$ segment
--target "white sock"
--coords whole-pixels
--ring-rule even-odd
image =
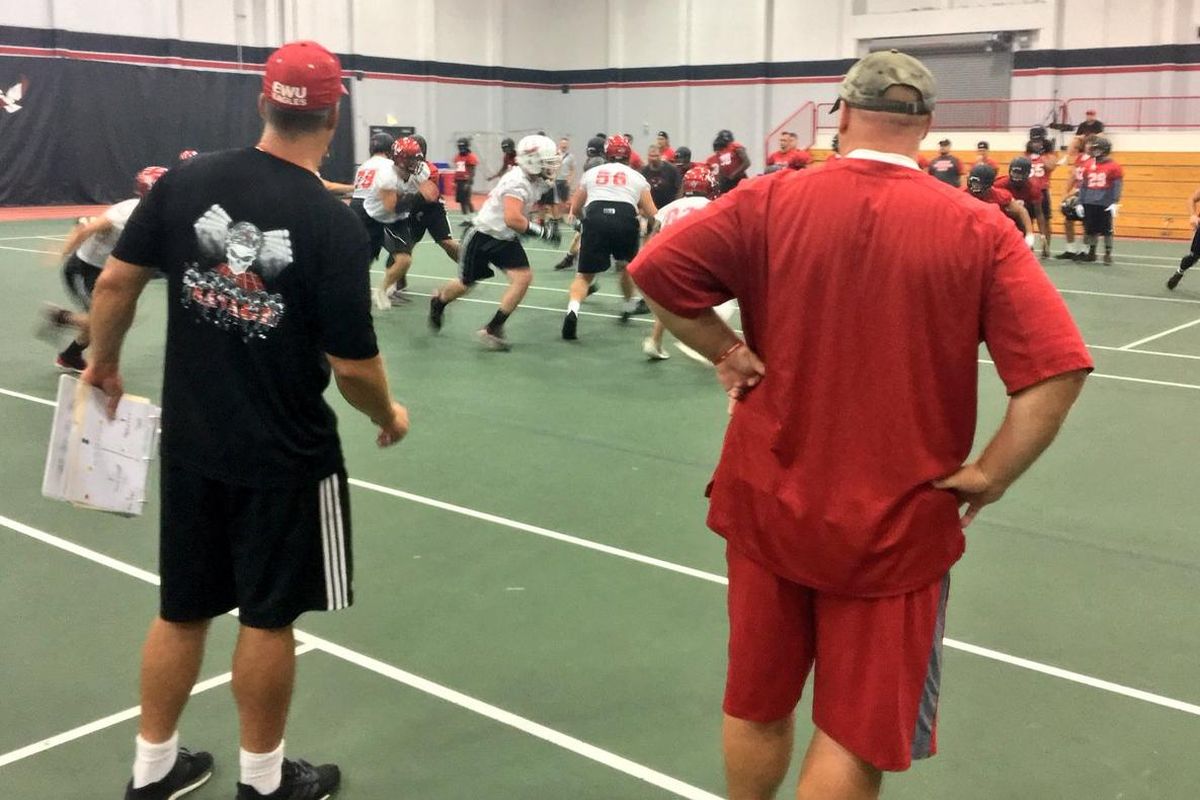
[[[575,300],[570,300],[568,304],[568,313],[573,312],[578,314],[581,305],[579,301]]]
[[[639,298],[635,296],[625,301],[623,310],[627,312],[631,312],[635,311],[638,305]]]
[[[282,768],[284,757],[284,744],[281,740],[280,745],[270,753],[258,754],[249,752],[244,749],[239,749],[240,782],[254,788],[260,795],[268,795],[274,792],[280,787],[282,779]]]
[[[178,731],[165,742],[158,744],[149,743],[140,734],[135,737],[135,759],[133,767],[133,787],[137,789],[162,780],[172,769],[177,758],[179,745]]]

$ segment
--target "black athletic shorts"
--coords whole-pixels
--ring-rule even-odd
[[[342,469],[324,479],[285,487],[259,488],[228,484],[164,460],[161,470],[160,555],[160,614],[166,621],[185,622],[212,618],[238,607],[242,624],[256,628],[280,628],[291,624],[303,611],[344,609],[353,602],[350,509],[346,473]]]
[[[1042,194],[1041,207],[1046,220],[1049,222],[1053,216],[1051,210],[1052,208],[1049,189],[1044,189]]]
[[[502,270],[529,268],[529,259],[520,241],[498,239],[473,227],[467,233],[461,245],[459,262],[460,278],[465,285],[470,286],[477,282],[494,276],[493,265]]]
[[[413,245],[421,241],[427,231],[435,242],[441,242],[452,238],[451,231],[444,205],[440,202],[418,206],[412,213],[408,221]]]
[[[377,258],[383,245],[383,224],[369,216],[366,211],[362,199],[355,198],[351,200],[350,207],[357,215],[367,231],[369,238],[371,256],[372,262]]]
[[[1107,206],[1100,205],[1084,204],[1084,230],[1087,235],[1111,235],[1113,231],[1111,212],[1107,211]]]
[[[471,203],[472,196],[471,185],[471,181],[456,181],[455,186],[455,194],[456,202],[463,206]]]
[[[588,204],[584,212],[584,216],[577,271],[586,274],[600,273],[610,268],[612,259],[625,262],[631,261],[637,254],[640,242],[640,231],[636,208],[627,202],[595,201]]]
[[[415,242],[413,236],[410,225],[410,218],[406,218],[383,224],[383,247],[390,255],[403,254],[411,254]]]
[[[1200,254],[1200,228],[1197,228],[1192,240],[1189,252],[1193,254]]]
[[[556,202],[556,192],[554,186],[550,184],[538,200],[538,204],[544,206],[553,206]]]
[[[68,294],[79,307],[86,311],[90,310],[92,296],[96,282],[102,270],[80,259],[76,254],[72,254],[64,261],[62,269],[62,276]]]
[[[568,201],[570,197],[570,187],[568,181],[559,179],[555,181],[554,187],[556,199],[558,203],[564,203]]]

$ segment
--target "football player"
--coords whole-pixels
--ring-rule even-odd
[[[1063,217],[1066,245],[1063,252],[1054,256],[1058,259],[1074,260],[1084,256],[1086,252],[1082,240],[1076,240],[1076,223],[1083,223],[1082,208],[1078,200],[1078,190],[1082,183],[1084,170],[1091,157],[1088,151],[1088,137],[1075,136],[1068,145],[1068,155],[1070,170],[1065,196],[1060,209]]]
[[[409,136],[394,141],[392,148],[392,168],[379,170],[372,191],[364,201],[364,208],[370,216],[383,224],[383,247],[389,254],[383,279],[373,294],[373,301],[378,310],[389,310],[395,302],[408,302],[403,292],[407,285],[406,276],[412,262],[413,235],[410,224],[413,209],[422,202],[434,202],[439,195],[436,185],[429,179],[430,173],[417,141]]]
[[[1087,253],[1076,260],[1095,263],[1098,238],[1103,236],[1105,246],[1104,265],[1112,264],[1113,234],[1113,222],[1118,210],[1123,188],[1123,168],[1111,158],[1112,144],[1105,136],[1096,136],[1091,145],[1092,158],[1084,168],[1082,183],[1079,192],[1079,200],[1084,210],[1085,242],[1088,248]]]
[[[1025,233],[1025,240],[1028,246],[1033,249],[1036,239],[1032,229],[1031,219],[1024,205],[1015,199],[1009,191],[995,187],[996,171],[989,165],[980,163],[973,166],[969,172],[965,191],[983,202],[996,205],[1018,225]]]
[[[691,168],[693,164],[692,159],[692,151],[687,146],[681,146],[675,150],[675,156],[673,163],[680,175],[686,174]]]
[[[719,191],[723,193],[730,191],[746,176],[751,161],[743,145],[736,141],[731,131],[726,128],[718,132],[713,142],[713,154],[706,160],[717,179]]]
[[[502,153],[502,164],[499,170],[493,175],[486,179],[490,181],[497,179],[511,169],[516,163],[516,147],[513,139],[509,137],[505,137],[501,141],[500,145]]]
[[[478,157],[470,150],[470,139],[463,137],[456,141],[457,152],[454,158],[455,172],[455,186],[456,202],[460,205],[460,209],[465,218],[462,224],[465,226],[470,224],[469,215],[474,213],[472,193],[476,172],[479,162]]]
[[[603,134],[598,134],[588,141],[586,148],[586,156],[584,164],[584,173],[605,163],[604,152],[606,138]],[[567,255],[554,266],[555,271],[573,268],[579,251],[581,239],[580,224],[577,219],[575,234],[569,246]],[[570,214],[569,205],[566,213]],[[597,288],[594,283],[592,288]]]
[[[390,170],[394,167],[391,158],[391,150],[395,140],[391,135],[384,132],[378,132],[369,137],[369,158],[356,168],[353,190],[350,205],[368,232],[373,263],[383,246],[383,224],[365,211],[365,199],[372,193],[377,176],[381,170]]]
[[[650,237],[654,236],[663,228],[706,206],[717,194],[717,183],[710,169],[702,165],[694,165],[683,177],[681,184],[682,196],[659,209],[655,215]],[[661,322],[655,319],[651,335],[642,341],[642,352],[652,361],[668,359],[670,355],[662,348],[662,340],[665,328]]]
[[[638,152],[632,148],[634,138],[632,134],[627,132],[623,134],[629,145],[630,149],[629,166],[635,170],[640,172],[644,167],[644,161]]]
[[[994,182],[995,189],[1008,191],[1015,199],[1023,204],[1030,219],[1036,223],[1044,242],[1048,232],[1047,224],[1042,207],[1043,194],[1031,179],[1032,163],[1028,158],[1018,156],[1010,162],[1007,175]],[[1022,234],[1029,234],[1033,232],[1032,228],[1022,228]]]
[[[546,136],[532,135],[523,138],[515,148],[516,167],[504,174],[497,185],[491,190],[462,242],[459,263],[460,277],[444,285],[431,297],[428,320],[432,331],[440,331],[443,325],[445,309],[452,302],[468,293],[477,282],[494,276],[492,265],[504,272],[509,284],[492,319],[476,335],[489,350],[509,350],[510,346],[505,336],[504,325],[522,301],[532,280],[528,256],[517,237],[522,236],[536,237],[557,244],[562,240],[556,225],[540,226],[528,218],[533,206],[557,175],[561,162],[556,144]]]
[[[626,322],[634,313],[649,313],[643,299],[636,297],[634,283],[624,268],[637,253],[640,241],[639,210],[649,223],[656,211],[649,184],[642,174],[631,168],[628,162],[631,150],[625,136],[615,135],[607,140],[605,147],[606,163],[585,172],[572,201],[571,215],[583,221],[582,238],[576,276],[570,288],[570,298],[562,326],[562,338],[570,341],[577,338],[578,313],[596,274],[608,270],[613,260],[620,273],[620,283],[625,302],[621,319]]]
[[[437,199],[432,201],[426,200],[424,192],[417,198],[410,216],[410,230],[413,246],[419,243],[427,231],[431,237],[456,264],[460,251],[459,244],[452,236],[440,187],[439,172],[436,166],[428,161],[427,152],[427,142],[423,136],[414,133],[412,137],[418,144],[421,151],[421,156],[429,172],[428,180],[437,194]]]
[[[75,338],[56,356],[55,365],[60,369],[71,372],[82,372],[88,366],[82,354],[90,343],[90,335],[88,314],[96,281],[133,211],[167,169],[160,166],[148,166],[135,175],[135,189],[137,196],[112,205],[101,215],[80,221],[67,237],[62,252],[65,258],[62,267],[62,276],[68,295],[84,313],[74,313],[58,306],[47,306],[41,336],[51,339],[58,330],[72,328],[77,331]]]
[[[1181,260],[1179,267],[1168,279],[1166,288],[1173,290],[1177,287],[1185,272],[1193,266],[1200,258],[1200,204],[1200,189],[1196,189],[1189,198],[1189,221],[1192,228],[1195,232],[1188,252]]]
[[[1040,192],[1042,198],[1040,203],[1042,214],[1047,222],[1047,227],[1044,231],[1043,239],[1042,258],[1048,258],[1050,254],[1050,233],[1049,222],[1051,218],[1051,201],[1049,188],[1052,174],[1057,166],[1058,160],[1052,148],[1052,142],[1045,137],[1045,129],[1039,126],[1031,129],[1031,137],[1026,146],[1025,152],[1031,163],[1031,173],[1030,180]]]

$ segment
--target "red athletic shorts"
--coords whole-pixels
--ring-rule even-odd
[[[731,717],[764,723],[783,719],[793,712],[814,662],[813,720],[817,727],[856,755],[883,771],[907,770],[913,759],[927,758],[936,752],[936,720],[941,671],[941,646],[950,575],[923,588],[903,595],[879,598],[855,598],[824,593],[786,580],[727,546],[730,631],[729,662],[724,710]]]

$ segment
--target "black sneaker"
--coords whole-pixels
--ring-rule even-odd
[[[1077,255],[1073,252],[1069,251],[1065,251],[1058,254],[1054,258],[1061,260],[1074,260]]]
[[[556,271],[559,271],[571,268],[574,264],[576,256],[569,254],[559,262],[552,268]]]
[[[646,315],[651,313],[649,307],[643,298],[638,298],[637,302],[633,311],[629,313],[635,315]]]
[[[75,373],[81,373],[87,369],[87,363],[83,356],[78,354],[72,354],[69,350],[65,350],[57,356],[54,363],[57,368],[66,372]]]
[[[338,790],[340,783],[340,769],[335,765],[330,764],[314,766],[302,760],[284,759],[282,781],[280,787],[274,792],[264,795],[248,785],[238,783],[236,800],[327,800]]]
[[[594,281],[589,284],[587,291],[586,296],[589,297],[596,293],[600,291],[600,286]]]
[[[1177,271],[1168,278],[1166,285],[1169,290],[1174,290],[1180,282],[1183,276],[1183,272]]]
[[[1103,258],[1103,264],[1107,265],[1111,265],[1114,263],[1112,253],[1106,253]]]
[[[125,800],[176,800],[196,790],[210,779],[213,769],[213,756],[206,752],[191,753],[188,749],[181,747],[174,765],[168,775],[161,780],[143,787],[135,789],[130,780],[125,792]]]
[[[572,311],[568,311],[563,320],[561,336],[565,340],[577,340],[577,332],[578,316],[576,312]]]
[[[436,294],[430,297],[430,306],[428,318],[428,323],[431,330],[437,332],[442,329],[444,312],[446,305]]]
[[[1082,255],[1078,260],[1084,262],[1093,263],[1097,261],[1097,256],[1095,251],[1090,251],[1087,253]]]

